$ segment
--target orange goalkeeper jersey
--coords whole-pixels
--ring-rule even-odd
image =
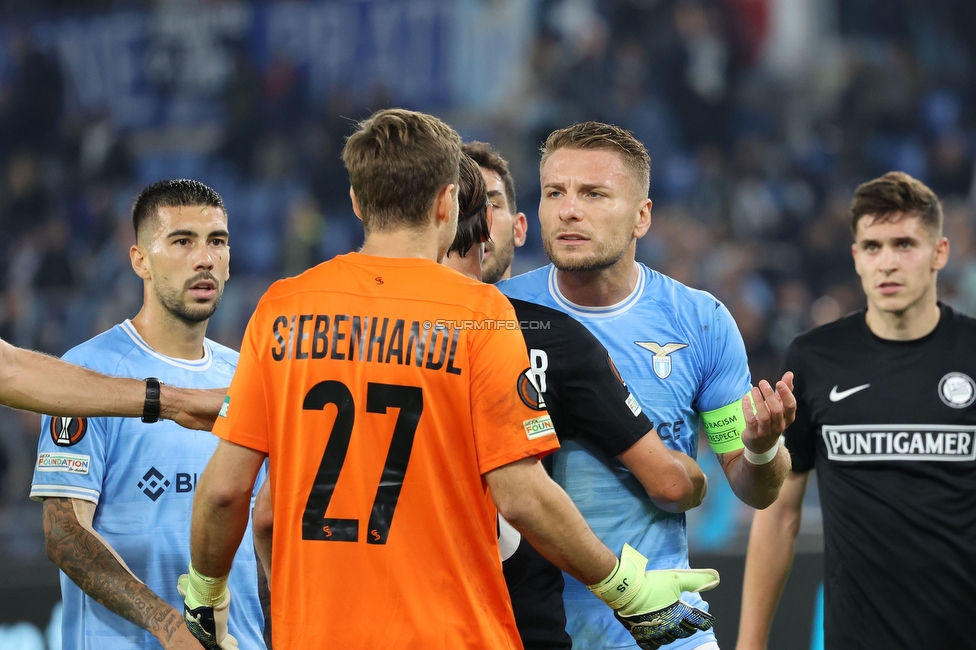
[[[485,473],[521,458],[548,453],[558,446],[548,415],[524,404],[518,394],[518,378],[530,366],[514,310],[500,292],[428,260],[380,258],[351,253],[320,265],[297,277],[275,283],[262,298],[248,326],[223,419],[219,417],[213,433],[229,441],[268,453],[274,514],[272,574],[273,645],[280,648],[397,649],[521,648],[501,567],[495,519],[486,502]]]

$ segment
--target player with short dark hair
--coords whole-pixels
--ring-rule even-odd
[[[798,336],[787,350],[785,365],[796,372],[797,418],[784,435],[793,468],[776,502],[753,519],[746,562],[738,650],[765,649],[773,616],[792,561],[805,490],[811,470],[817,470],[825,542],[824,639],[826,648],[973,648],[971,625],[964,614],[976,600],[976,358],[976,321],[937,301],[937,276],[948,260],[949,243],[942,233],[942,212],[937,196],[923,183],[901,172],[892,172],[858,186],[852,203],[853,259],[868,303],[866,308]]]
[[[197,181],[187,179],[161,180],[144,188],[134,203],[132,210],[133,227],[138,239],[143,228],[155,225],[160,217],[160,210],[164,208],[192,206],[208,207],[226,211],[221,196],[211,188]]]
[[[749,506],[766,507],[775,497],[788,471],[788,454],[778,448],[779,436],[792,419],[794,403],[786,374],[775,388],[765,381],[752,389],[744,344],[728,309],[711,295],[687,287],[635,261],[636,242],[650,228],[651,202],[648,196],[650,161],[644,146],[627,131],[606,123],[586,122],[552,132],[542,150],[540,220],[544,248],[553,265],[499,283],[506,295],[563,311],[580,321],[608,348],[621,375],[667,447],[696,458],[701,423],[736,495]],[[689,566],[685,517],[656,507],[633,474],[586,445],[570,439],[555,456],[553,477],[565,488],[595,532],[612,550],[630,542],[658,568],[677,568]],[[633,648],[633,643],[580,582],[569,577],[564,592],[569,632],[577,648]],[[714,633],[707,631],[675,642],[674,648],[716,648]],[[708,607],[698,595],[691,595],[687,601],[697,607]]]
[[[455,238],[458,215],[457,188],[460,139],[452,129],[432,116],[399,109],[375,112],[347,142],[352,204],[367,233],[361,252],[341,256],[272,286],[261,300],[248,327],[225,418],[219,418],[214,433],[222,439],[198,485],[191,534],[192,560],[186,610],[205,615],[208,604],[226,597],[226,575],[245,530],[254,476],[266,456],[270,458],[274,530],[271,576],[274,645],[287,648],[309,647],[490,648],[521,647],[500,567],[495,515],[487,499],[545,555],[586,583],[627,621],[646,623],[637,632],[653,639],[660,616],[693,617],[696,613],[677,602],[681,591],[713,586],[718,577],[710,571],[645,573],[646,559],[627,547],[619,560],[597,540],[563,491],[550,480],[538,460],[558,446],[549,415],[522,402],[517,385],[529,362],[520,333],[504,325],[516,319],[510,303],[493,286],[476,282],[438,264]],[[388,163],[393,159],[444,172],[418,196],[414,170]],[[373,173],[371,160],[390,176]]]
[[[0,405],[63,417],[138,417],[144,414],[147,403],[147,386],[139,380],[106,376],[43,354],[18,348],[0,339]],[[160,419],[174,420],[182,426],[197,429],[210,429],[224,399],[222,393],[179,388],[163,385],[150,404]],[[142,192],[133,209],[133,224],[137,233],[143,219],[154,218],[159,207],[177,205],[209,205],[223,209],[220,197],[213,190],[193,181],[181,180],[159,183],[155,190]]]
[[[124,650],[156,648],[200,648],[176,606],[182,603],[176,580],[189,564],[189,545],[187,540],[195,482],[218,442],[210,433],[189,431],[171,423],[148,425],[131,419],[96,417],[44,417],[30,497],[42,500],[47,555],[60,567],[64,608],[61,631],[65,646],[82,650]],[[205,338],[208,320],[216,309],[229,275],[228,220],[218,194],[196,181],[179,180],[158,182],[142,191],[132,212],[137,243],[129,250],[133,269],[144,281],[144,302],[137,316],[67,352],[66,360],[109,374],[143,378],[150,387],[149,402],[154,402],[162,383],[212,389],[229,385],[237,360],[237,353]],[[249,544],[242,549],[232,579],[235,584],[234,602],[221,601],[216,614],[225,621],[230,610],[236,621],[234,632],[246,648],[262,648],[263,619],[257,592],[256,564]],[[238,645],[223,623],[215,648],[236,649]],[[153,423],[159,411],[148,407],[143,422]]]

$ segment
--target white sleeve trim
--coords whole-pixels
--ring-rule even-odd
[[[29,497],[33,500],[40,501],[48,497],[74,498],[89,501],[97,505],[99,501],[100,492],[94,489],[76,486],[45,484],[38,484],[32,486]]]

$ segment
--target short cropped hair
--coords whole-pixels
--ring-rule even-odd
[[[168,207],[197,206],[207,206],[221,209],[226,214],[226,209],[220,195],[211,188],[195,180],[183,179],[175,179],[156,182],[144,188],[137,198],[132,209],[132,218],[134,230],[137,238],[142,227],[156,219],[161,208]]]
[[[858,223],[865,216],[871,217],[874,222],[893,221],[901,218],[899,213],[920,218],[922,225],[937,237],[941,236],[943,225],[943,213],[941,204],[936,194],[922,182],[903,172],[893,171],[858,186],[851,204],[852,221],[851,226],[852,234],[856,237]]]
[[[462,145],[462,151],[469,156],[481,167],[498,173],[503,182],[509,210],[513,215],[517,213],[515,184],[507,161],[499,155],[497,151],[488,143],[477,141],[473,141]]]
[[[487,219],[487,184],[477,162],[467,154],[462,153],[459,166],[459,217],[456,236],[447,253],[456,253],[463,258],[473,245],[478,242],[487,241],[489,230]]]
[[[342,152],[342,157],[360,208],[366,232],[424,225],[439,191],[449,184],[457,184],[461,140],[455,130],[437,118],[427,114],[401,109],[383,109],[359,123],[355,133],[348,137]]]
[[[649,195],[651,163],[646,148],[631,132],[614,125],[592,121],[587,121],[554,131],[550,134],[540,150],[542,155],[540,168],[544,166],[549,157],[558,149],[581,149],[614,151],[622,156],[626,166],[631,172],[639,188],[643,188],[644,198]]]

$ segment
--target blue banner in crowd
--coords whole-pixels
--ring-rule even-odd
[[[277,62],[285,62],[302,77],[309,101],[318,102],[340,87],[360,100],[381,92],[403,105],[432,109],[455,102],[454,81],[465,77],[456,70],[459,16],[468,14],[472,3],[447,0],[349,0],[317,3],[232,3],[187,7],[164,5],[151,12],[123,11],[93,15],[61,15],[36,22],[28,28],[37,45],[57,55],[63,68],[68,107],[87,114],[109,112],[121,128],[135,129],[174,124],[196,124],[222,118],[215,98],[225,91],[238,66],[250,66],[262,73]]]

